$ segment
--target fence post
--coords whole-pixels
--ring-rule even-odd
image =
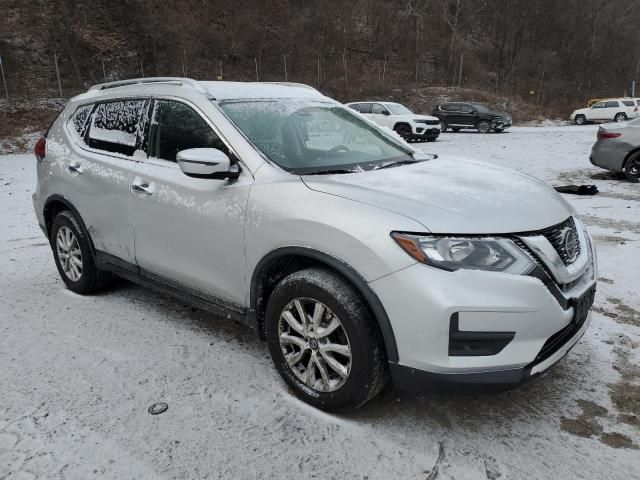
[[[462,71],[463,63],[463,52],[461,53],[460,64],[458,80],[458,88],[460,88],[461,84]]]
[[[345,93],[348,89],[348,74],[347,69],[346,52],[346,48],[347,47],[343,48],[343,61],[344,71],[345,89]]]
[[[54,52],[54,61],[56,70],[56,74],[58,83],[59,91],[59,98],[61,99],[63,98],[61,82],[59,69],[58,62],[57,52]]]
[[[254,57],[255,66],[256,78],[256,82],[259,82],[259,75],[258,64],[257,57]]]
[[[186,49],[183,49],[183,63],[182,61],[183,67],[183,73],[184,77],[188,77],[187,62]]]
[[[107,82],[106,71],[105,66],[104,59],[102,59],[102,66],[104,82],[106,83]]]
[[[321,86],[321,77],[320,62],[320,58],[318,55],[317,60],[317,81],[318,87],[320,90]]]
[[[2,57],[0,54],[0,70],[2,75],[3,85],[4,83],[5,96],[8,100],[9,97],[8,94],[8,91],[5,77],[4,68],[2,61]]]
[[[284,69],[285,82],[289,81],[288,80],[287,72],[286,55],[283,55]]]
[[[385,52],[384,59],[382,74],[382,83],[384,86],[385,81],[386,67],[387,59],[387,55]]]
[[[142,59],[140,59],[141,75],[143,79],[145,77],[144,70],[143,66]]]

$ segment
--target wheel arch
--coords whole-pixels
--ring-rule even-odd
[[[400,125],[409,127],[412,131],[413,133],[413,129],[411,126],[407,121],[402,120],[397,122],[396,122],[393,127],[393,130],[396,130]]]
[[[625,168],[627,163],[631,156],[637,153],[640,153],[640,147],[638,147],[634,149],[627,153],[623,161],[622,165],[622,169],[624,169]]]
[[[296,271],[313,266],[327,268],[336,272],[344,278],[358,291],[376,322],[382,336],[388,361],[396,363],[398,359],[397,345],[390,321],[382,304],[375,292],[371,289],[364,278],[352,267],[346,263],[326,253],[306,247],[291,246],[278,248],[264,256],[257,264],[252,275],[250,285],[250,307],[255,316],[256,327],[260,335],[264,335],[264,315],[268,298],[275,287],[284,277]]]
[[[95,250],[92,239],[80,214],[74,205],[64,197],[58,194],[54,194],[47,198],[44,205],[43,212],[43,216],[45,223],[46,236],[51,242],[51,230],[53,221],[58,213],[64,210],[70,211],[74,216],[80,225],[86,238],[89,240],[92,255],[95,259]]]

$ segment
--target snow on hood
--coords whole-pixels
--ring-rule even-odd
[[[560,223],[572,213],[573,209],[560,195],[544,182],[513,170],[481,162],[446,156],[420,163],[349,174],[302,176],[303,180],[310,189],[346,198],[384,209],[412,218],[434,233],[473,234],[511,233],[538,230]]]

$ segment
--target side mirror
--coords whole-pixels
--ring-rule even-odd
[[[392,114],[387,110],[383,110],[382,113],[383,115],[388,116]]]
[[[239,175],[239,169],[237,165],[232,165],[228,156],[220,150],[213,148],[193,148],[178,152],[176,159],[181,170],[185,175],[196,178],[209,179],[236,179]]]

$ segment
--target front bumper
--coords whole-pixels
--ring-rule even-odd
[[[377,280],[369,284],[383,303],[393,328],[398,350],[399,360],[389,366],[395,386],[414,391],[462,389],[468,390],[478,386],[507,388],[515,386],[541,373],[559,360],[577,343],[590,324],[589,310],[593,301],[596,279],[595,254],[589,247],[590,268],[563,291],[542,273],[538,276],[524,276],[467,270],[448,272],[421,264],[417,264]],[[469,343],[467,353],[460,353],[460,347],[452,348],[453,335],[460,333],[488,338],[486,345]],[[455,331],[451,321],[456,318]]]
[[[431,125],[418,125],[420,126],[414,127],[414,131],[412,135],[412,139],[421,139],[436,138],[440,135],[441,131],[439,126],[435,127]]]

